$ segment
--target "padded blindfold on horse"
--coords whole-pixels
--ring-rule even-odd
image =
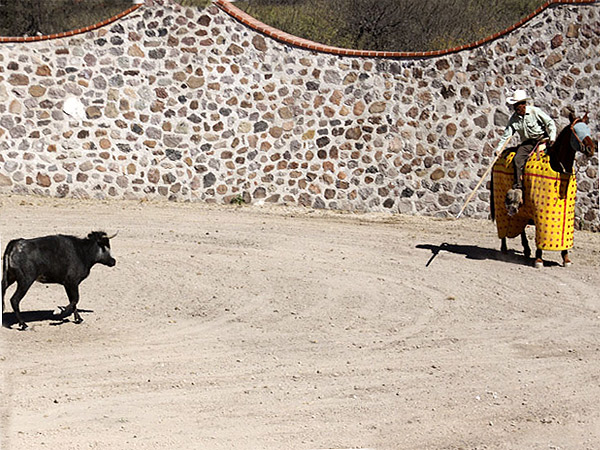
[[[573,132],[571,138],[570,144],[572,148],[578,151],[583,151],[583,142],[586,137],[591,137],[592,133],[590,128],[586,123],[582,121],[577,121],[572,127]]]

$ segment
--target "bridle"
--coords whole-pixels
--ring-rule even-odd
[[[571,147],[574,147],[576,152],[579,151],[585,155],[585,157],[592,157],[594,152],[593,148],[585,144],[585,139],[589,137],[591,140],[591,130],[586,122],[579,118],[574,120],[570,127],[571,131],[570,143]],[[579,173],[580,166],[575,159],[574,162],[574,166],[577,165],[577,170],[573,173]]]
[[[575,157],[578,151],[582,153],[587,157],[591,157],[594,151],[593,148],[585,144],[586,137],[591,139],[591,131],[586,121],[580,118],[575,118],[569,126],[570,136],[558,144],[562,146],[568,146],[573,153],[573,161],[571,171],[568,171],[563,164],[563,161],[559,158],[557,143],[555,142],[553,150],[555,154],[555,161],[560,166],[562,174],[571,175],[579,174],[579,164],[576,164],[577,162]]]

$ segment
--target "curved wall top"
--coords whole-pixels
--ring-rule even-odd
[[[214,0],[215,4],[247,26],[255,30],[287,44],[310,50],[344,56],[351,56],[385,58],[417,58],[441,56],[474,48],[508,34],[525,24],[551,6],[571,4],[589,4],[598,3],[600,0],[549,0],[543,5],[515,24],[499,32],[472,43],[453,48],[435,51],[417,52],[401,52],[358,50],[348,49],[325,45],[291,35],[261,22],[236,7],[229,0]]]
[[[596,2],[554,2],[511,31],[463,50],[453,49],[443,54],[373,54],[320,47],[259,26],[246,17],[229,15],[234,9],[224,0],[205,9],[185,8],[166,0],[150,0],[115,21],[60,38],[0,43],[0,192],[82,198],[162,198],[179,201],[228,202],[241,199],[247,203],[267,202],[346,210],[381,211],[454,217],[487,168],[509,113],[505,100],[514,88],[523,88],[563,127],[568,106],[579,112],[589,108],[593,133],[600,132],[600,61],[600,5]],[[600,230],[597,155],[587,161],[579,161],[576,219],[581,227]],[[483,218],[489,215],[489,190],[481,189],[462,215]]]
[[[249,27],[268,36],[288,44],[305,49],[345,56],[353,56],[387,58],[406,58],[439,56],[474,48],[505,35],[520,27],[551,6],[565,4],[590,4],[600,2],[600,0],[549,0],[543,5],[515,24],[506,29],[477,41],[457,47],[437,51],[417,52],[402,52],[355,50],[325,45],[289,34],[259,21],[235,6],[229,0],[214,0],[213,2],[230,15]],[[0,37],[0,43],[7,42],[28,42],[62,38],[72,36],[94,30],[105,26],[124,17],[142,6],[143,0],[140,0],[140,4],[136,4],[120,13],[96,24],[74,30],[48,35],[25,37]],[[154,0],[144,0],[149,5],[153,5]]]
[[[4,37],[0,36],[0,43],[19,42],[30,42],[57,39],[68,37],[88,32],[108,25],[124,17],[142,6],[141,4],[137,4],[110,18],[92,25],[65,32],[47,35],[22,37]]]

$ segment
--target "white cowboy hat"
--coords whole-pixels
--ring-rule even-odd
[[[527,94],[525,90],[521,90],[519,89],[514,92],[512,97],[507,98],[507,103],[511,105],[512,105],[525,101],[530,100],[530,98]]]

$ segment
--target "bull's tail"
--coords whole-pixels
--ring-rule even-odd
[[[12,240],[7,244],[3,257],[3,276],[8,269],[9,260],[8,262],[8,260],[11,253],[17,241],[18,240]]]
[[[10,263],[9,258],[12,253],[15,246],[19,240],[13,240],[8,243],[4,252],[3,259],[1,291],[1,295],[3,304],[4,307],[4,295],[7,288],[11,283],[10,267]]]

